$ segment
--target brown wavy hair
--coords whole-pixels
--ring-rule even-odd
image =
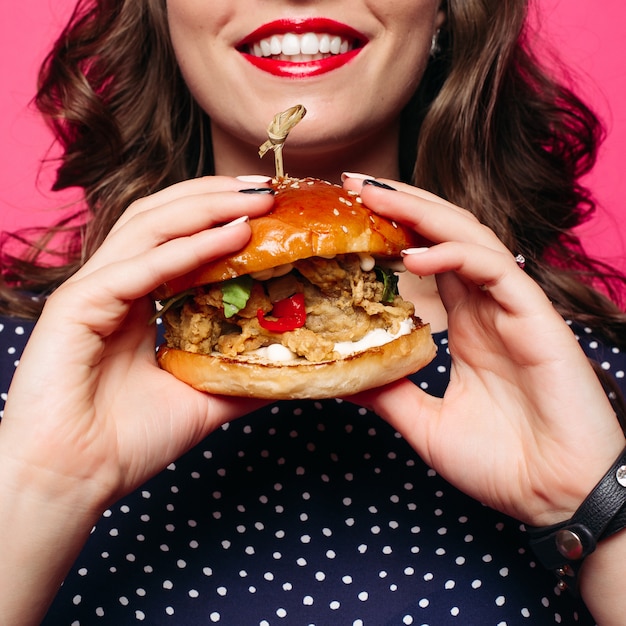
[[[441,51],[430,63],[419,89],[403,113],[400,159],[402,177],[469,209],[492,228],[512,251],[525,253],[528,270],[565,317],[593,327],[615,344],[626,348],[626,318],[619,304],[626,278],[608,266],[589,258],[572,229],[589,218],[595,208],[591,196],[578,180],[593,167],[603,130],[596,116],[567,86],[544,69],[530,49],[527,25],[528,0],[447,0],[448,19],[440,38]],[[84,192],[84,206],[74,214],[63,217],[56,229],[4,235],[1,254],[0,310],[36,317],[43,298],[81,266],[100,244],[116,220],[132,201],[178,181],[213,171],[208,120],[192,98],[180,74],[169,39],[165,0],[81,0],[41,69],[36,104],[51,125],[63,151],[54,188],[80,187]]]

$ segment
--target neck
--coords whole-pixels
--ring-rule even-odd
[[[295,177],[315,177],[339,184],[342,172],[347,171],[358,172],[374,176],[395,179],[399,178],[398,151],[398,129],[395,125],[367,137],[351,142],[338,143],[329,150],[327,141],[318,145],[313,141],[300,138],[295,130],[288,138],[283,152],[286,174]],[[271,176],[275,176],[274,154],[270,153],[260,160],[258,156],[258,145],[252,145],[225,132],[219,126],[212,124],[213,151],[216,175],[235,176],[245,174],[261,174]],[[259,146],[264,138],[259,138]]]

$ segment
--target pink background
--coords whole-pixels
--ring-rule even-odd
[[[575,71],[578,86],[604,120],[608,130],[608,138],[602,149],[598,165],[588,180],[599,202],[598,215],[580,231],[590,252],[626,270],[625,217],[626,173],[622,146],[626,144],[626,72],[624,68],[626,8],[621,0],[607,0],[599,5],[588,0],[536,0],[541,12],[539,23],[547,45],[558,52]],[[54,216],[52,210],[70,197],[49,192],[52,176],[49,170],[39,174],[39,160],[49,148],[50,136],[28,104],[34,92],[37,68],[50,44],[70,13],[75,0],[22,0],[18,2],[3,1],[0,7],[0,39],[2,47],[0,70],[0,143],[0,231],[24,226],[50,223]]]

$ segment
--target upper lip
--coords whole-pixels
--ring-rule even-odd
[[[299,55],[314,56],[344,53],[355,48],[362,47],[367,41],[367,37],[348,25],[326,18],[308,18],[306,19],[280,19],[265,24],[256,29],[241,40],[236,46],[239,51],[248,53],[256,56],[289,58]]]

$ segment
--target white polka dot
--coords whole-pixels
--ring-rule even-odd
[[[190,589],[188,593],[189,597],[194,598],[198,598],[199,596],[199,592],[196,590],[194,589]]]
[[[209,619],[212,620],[210,621],[215,623],[220,621],[221,617],[220,613],[216,612],[212,612],[211,614],[210,612]]]
[[[312,597],[308,595],[303,598],[302,602],[305,606],[309,606],[313,605],[314,601],[313,597]]]
[[[338,610],[340,607],[341,606],[339,601],[332,601],[329,605],[330,609],[333,610]]]
[[[502,605],[503,607],[506,601],[504,597],[505,596],[498,596],[495,601],[496,605],[501,607]]]

